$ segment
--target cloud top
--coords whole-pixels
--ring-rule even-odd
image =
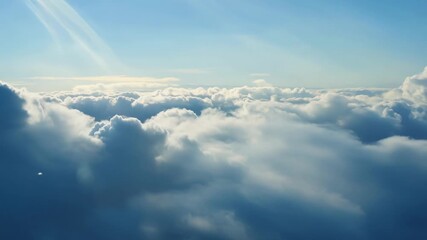
[[[324,90],[291,89],[268,86],[241,87],[229,89],[215,87],[190,89],[173,87],[147,92],[63,92],[35,94],[0,83],[0,187],[2,195],[0,206],[0,239],[262,239],[425,239],[427,211],[424,206],[427,199],[424,189],[427,182],[427,111],[425,73],[406,79],[400,88],[389,90],[366,89]]]

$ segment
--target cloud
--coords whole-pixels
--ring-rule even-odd
[[[116,76],[94,76],[72,77],[52,77],[46,76],[32,77],[29,79],[38,80],[54,80],[52,81],[62,80],[83,81],[103,83],[121,83],[126,82],[124,83],[143,82],[171,82],[178,81],[178,79],[173,77],[160,78],[146,77],[139,77],[122,75],[118,75]]]
[[[259,239],[425,239],[427,211],[424,207],[427,197],[424,190],[427,179],[427,143],[426,106],[423,96],[425,86],[423,80],[418,79],[409,91],[405,86],[390,90],[314,90],[267,87],[213,88],[203,89],[167,88],[151,92],[95,93],[61,92],[38,95],[0,83],[0,188],[2,192],[0,208],[1,239]]]
[[[97,84],[76,85],[73,89],[74,92],[104,92],[125,91],[130,89],[136,91],[144,91],[157,89],[164,88],[177,85],[174,83],[179,81],[179,79],[172,77],[159,78],[147,77],[141,77],[119,76],[96,76],[92,77],[56,78],[55,77],[49,78],[42,78],[40,79],[54,80],[58,80],[60,79],[65,80],[82,81],[97,82]]]
[[[253,82],[255,86],[260,87],[269,87],[273,86],[266,81],[267,80],[261,79],[256,79],[258,80],[254,80]]]
[[[182,74],[207,74],[211,72],[211,71],[207,69],[191,68],[182,68],[178,69],[172,69],[168,70],[168,72]]]
[[[333,90],[315,90],[279,88],[268,86],[260,87],[242,87],[229,89],[213,88],[204,89],[200,88],[196,89],[169,88],[151,93],[138,93],[132,98],[125,101],[123,96],[104,96],[100,97],[86,96],[68,98],[65,102],[68,106],[82,111],[98,119],[107,119],[117,114],[122,114],[135,117],[142,121],[156,114],[169,108],[185,108],[200,114],[201,110],[208,108],[217,108],[230,114],[237,109],[248,108],[257,108],[261,105],[266,110],[275,110],[284,111],[295,116],[301,121],[322,125],[334,128],[342,128],[352,133],[364,143],[373,143],[382,139],[396,135],[406,136],[418,139],[427,139],[427,134],[425,130],[426,120],[426,112],[425,107],[418,107],[423,101],[409,101],[399,97],[390,100],[384,97],[394,91],[361,89]]]
[[[424,104],[427,104],[427,66],[422,73],[407,78],[403,84],[400,89],[402,92],[402,97],[405,98],[409,99],[415,102],[420,102]]]
[[[252,74],[248,74],[252,77],[259,78],[263,78],[271,76],[271,74],[267,73],[250,73]]]

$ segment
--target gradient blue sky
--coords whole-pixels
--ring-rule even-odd
[[[66,11],[60,7],[51,9],[54,15],[70,21],[71,30],[64,27],[53,18],[46,20],[50,30],[44,26],[31,7],[41,3],[53,4],[63,0],[2,0],[0,4],[0,79],[16,84],[31,85],[54,85],[59,88],[67,85],[61,81],[44,81],[31,79],[35,77],[74,77],[116,75],[166,77],[178,77],[182,85],[219,86],[232,86],[250,84],[254,79],[262,78],[275,85],[293,87],[393,87],[399,85],[405,77],[421,71],[427,63],[427,50],[425,43],[427,36],[426,16],[427,0],[382,0],[378,1],[366,0],[222,0],[159,0],[155,1],[135,0],[68,0],[67,2],[81,18],[71,14],[69,19],[60,15]],[[83,47],[78,41],[88,42]]]

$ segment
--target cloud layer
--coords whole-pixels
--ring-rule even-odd
[[[0,206],[0,239],[252,239],[426,239],[427,215],[425,185],[427,181],[427,86],[424,73],[406,79],[402,86],[393,90],[367,89],[317,90],[276,88],[269,86],[197,89],[169,88],[152,92],[85,92],[61,92],[38,95],[0,83],[0,187],[2,195]]]

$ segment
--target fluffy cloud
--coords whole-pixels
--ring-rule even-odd
[[[36,95],[4,84],[0,85],[0,187],[2,195],[0,206],[0,238],[7,239],[262,239],[426,239],[427,211],[424,207],[427,197],[423,188],[427,182],[427,115],[425,82],[422,74],[407,79],[400,88],[389,90],[323,90],[285,89],[266,86],[225,89],[220,88],[196,89],[170,88],[152,92],[92,93],[65,92]]]
[[[221,88],[195,89],[169,88],[152,92],[138,92],[115,94],[106,94],[98,92],[81,94],[72,93],[57,93],[53,95],[46,95],[45,98],[51,101],[54,99],[70,108],[76,109],[99,120],[107,120],[117,114],[138,118],[142,122],[165,110],[173,108],[188,109],[199,115],[202,110],[210,108],[219,109],[228,114],[232,114],[236,111],[253,108],[262,108],[266,111],[283,111],[293,115],[300,121],[321,125],[332,128],[340,128],[350,132],[365,143],[372,143],[396,135],[419,139],[427,139],[427,108],[425,80],[421,80],[422,74],[407,78],[401,87],[390,90],[376,89],[310,90],[299,88],[292,89],[267,86],[249,87],[243,87],[228,89]]]
[[[399,89],[401,93],[403,98],[406,98],[411,100],[415,102],[420,102],[424,104],[427,104],[427,66],[422,73],[407,78]]]

